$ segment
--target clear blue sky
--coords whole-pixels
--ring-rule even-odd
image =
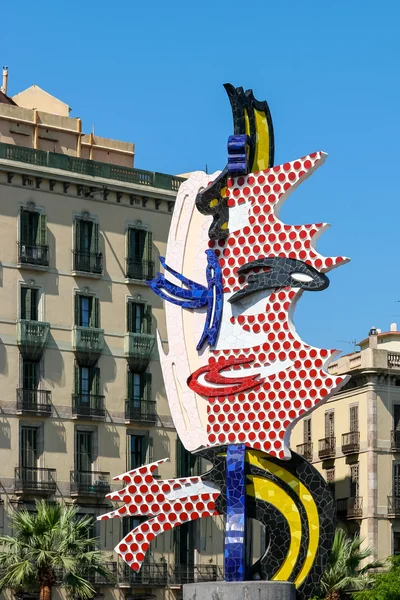
[[[276,136],[276,164],[320,149],[329,153],[328,162],[289,199],[280,216],[291,223],[328,221],[333,227],[318,241],[321,253],[350,256],[353,262],[331,272],[331,285],[325,292],[304,294],[296,310],[296,326],[301,336],[309,343],[351,351],[352,345],[338,341],[364,338],[372,324],[387,331],[390,321],[400,321],[399,193],[396,180],[400,167],[399,0],[339,0],[332,2],[205,0],[199,2],[118,0],[114,2],[86,0],[3,3],[1,17],[0,60],[10,68],[9,93],[14,94],[34,83],[70,104],[73,116],[81,116],[85,131],[90,131],[93,123],[97,134],[136,143],[136,167],[172,173],[203,169],[207,163],[209,171],[223,168],[226,162],[226,140],[231,131],[231,112],[222,84],[226,82],[253,89],[257,98],[269,100]]]

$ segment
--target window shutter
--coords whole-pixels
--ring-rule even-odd
[[[40,214],[39,217],[39,221],[37,231],[36,241],[37,245],[43,246],[47,245],[47,218],[46,214]]]
[[[154,459],[153,444],[153,439],[150,435],[147,439],[148,441],[148,445],[146,458],[146,462],[148,463],[152,463]]]
[[[93,253],[97,253],[99,250],[99,225],[96,223],[92,223],[92,227],[90,245],[90,252]]]
[[[146,305],[144,309],[143,330],[144,333],[151,334],[152,330],[152,306],[150,305]]]
[[[75,395],[78,395],[80,392],[81,387],[80,384],[80,368],[78,364],[76,363],[75,362],[74,369],[74,389]]]
[[[32,292],[31,288],[25,288],[25,294],[24,311],[24,315],[22,318],[27,320],[31,320],[31,310],[32,296]]]
[[[92,367],[91,370],[91,394],[98,395],[100,395],[100,368],[98,367]]]
[[[136,231],[131,228],[129,228],[127,232],[128,238],[127,242],[128,244],[128,259],[134,259],[135,257],[135,243],[134,245],[135,239],[135,232]]]
[[[134,303],[130,301],[127,301],[127,332],[132,332],[134,331],[133,327],[134,327],[133,321],[134,317]]]
[[[97,328],[99,327],[99,300],[97,297],[93,297],[92,300],[91,305],[90,326],[90,327]]]
[[[127,396],[130,401],[133,397],[133,383],[134,375],[132,371],[128,370],[127,373]]]
[[[141,463],[143,464],[147,464],[153,462],[153,438],[148,435],[141,438],[142,443],[141,446],[142,454],[141,459]]]
[[[21,208],[20,219],[20,234],[21,238],[20,240],[22,244],[29,244],[29,211],[22,209]]]
[[[147,402],[151,401],[152,396],[151,395],[152,391],[151,389],[152,377],[151,373],[143,373],[142,376],[143,393],[142,397],[145,402]]]
[[[75,250],[79,252],[81,249],[81,237],[82,223],[80,219],[76,219],[75,222]]]
[[[81,325],[80,312],[80,296],[79,294],[75,294],[74,299],[74,304],[75,320],[75,324],[76,326],[80,326]]]
[[[144,245],[143,260],[146,261],[152,261],[152,232],[147,232],[143,231],[143,233],[145,237]]]

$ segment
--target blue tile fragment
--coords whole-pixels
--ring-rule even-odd
[[[225,572],[225,581],[243,581],[245,576],[245,537],[246,521],[245,498],[245,457],[246,447],[243,443],[236,445],[229,445],[227,449],[226,464],[226,498],[227,504],[225,538],[224,550]]]

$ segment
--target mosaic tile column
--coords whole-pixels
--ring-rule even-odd
[[[246,522],[245,499],[245,459],[246,447],[243,443],[239,445],[229,445],[227,449],[226,464],[226,500],[227,504],[225,538],[224,549],[225,571],[225,581],[243,581],[245,577],[245,546]]]

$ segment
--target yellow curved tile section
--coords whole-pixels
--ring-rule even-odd
[[[288,523],[290,532],[290,543],[287,555],[280,568],[274,576],[272,580],[283,581],[288,580],[295,566],[299,555],[302,531],[300,514],[296,505],[290,496],[275,483],[265,478],[253,475],[248,477],[252,482],[252,485],[247,485],[246,488],[248,494],[267,502],[276,508],[286,519]]]
[[[319,537],[319,519],[317,507],[312,496],[305,486],[293,475],[282,467],[271,462],[260,452],[251,450],[246,453],[247,460],[252,464],[262,469],[270,472],[277,477],[281,479],[294,490],[302,503],[306,512],[309,532],[309,539],[307,555],[305,560],[294,582],[298,588],[307,576],[313,564],[318,549]]]
[[[269,165],[270,151],[270,133],[266,116],[264,112],[254,109],[254,115],[256,131],[256,143],[254,159],[253,163],[251,167],[251,172],[256,172],[268,169]],[[250,124],[247,110],[245,109],[244,113],[245,121],[245,131],[247,135],[250,135]]]

